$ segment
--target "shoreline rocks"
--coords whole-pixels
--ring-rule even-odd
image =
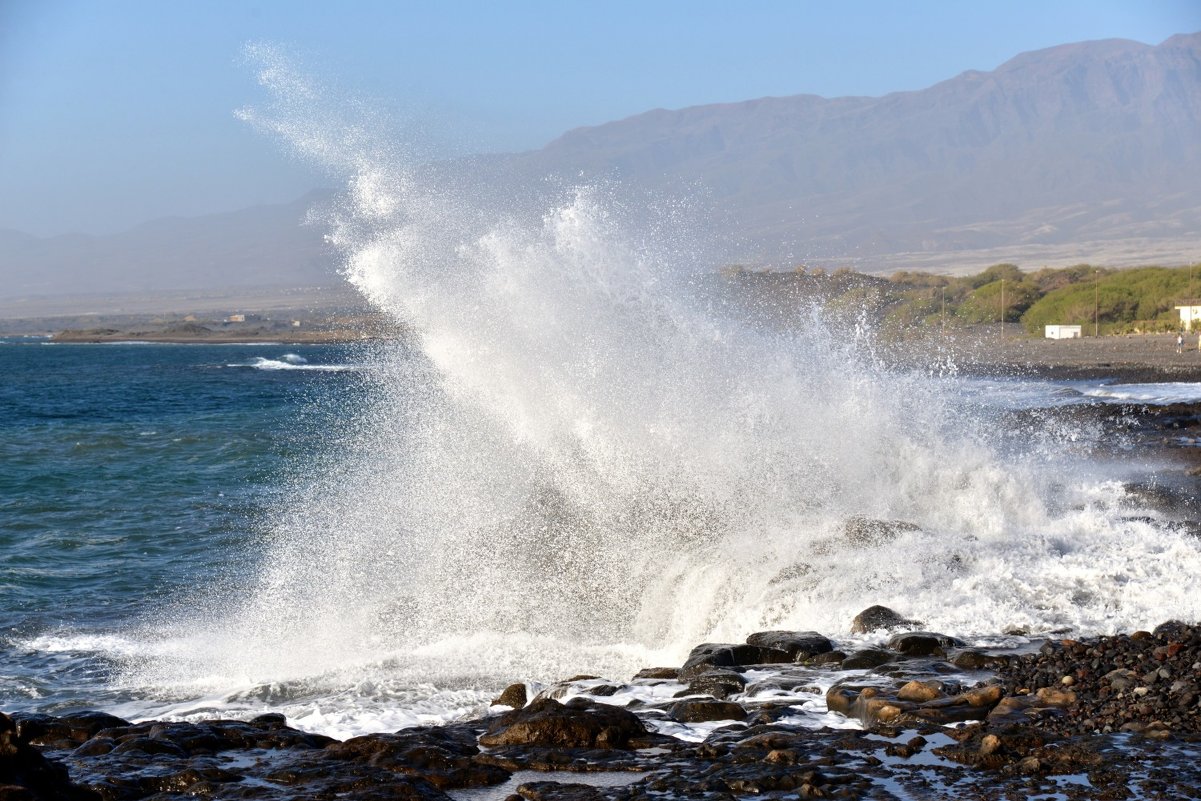
[[[281,714],[267,714],[248,721],[150,722],[134,724],[104,713],[0,715],[0,801],[59,799],[66,801],[181,801],[185,799],[448,799],[461,789],[493,787],[496,798],[553,801],[695,798],[731,801],[736,798],[1005,798],[1069,792],[1067,799],[1197,798],[1201,774],[1201,626],[1172,621],[1147,632],[1082,640],[1048,640],[1033,654],[990,653],[936,632],[896,631],[876,653],[886,661],[867,671],[850,672],[825,689],[811,682],[854,661],[817,632],[766,631],[752,634],[745,644],[702,644],[680,668],[648,669],[625,684],[580,676],[526,701],[524,685],[513,685],[499,699],[495,713],[481,719],[361,736],[342,742],[290,728]],[[809,729],[797,722],[797,692],[824,699],[828,709],[860,722],[862,729]],[[606,698],[639,683],[667,687],[648,702],[606,703]],[[659,733],[686,726],[706,735],[699,743]],[[955,667],[968,654],[970,667]]]

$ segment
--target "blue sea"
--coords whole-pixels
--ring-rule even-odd
[[[254,549],[264,507],[277,501],[285,465],[303,462],[319,443],[332,409],[351,410],[363,395],[363,346],[54,344],[39,338],[0,339],[0,634],[0,709],[33,708],[48,711],[109,706],[123,699],[112,687],[113,672],[121,654],[104,645],[158,607],[183,601],[222,581]]]

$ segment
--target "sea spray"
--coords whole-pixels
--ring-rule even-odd
[[[428,685],[429,697],[461,687],[493,688],[518,678],[552,680],[575,672],[622,673],[656,662],[677,663],[697,641],[740,639],[757,628],[799,628],[845,635],[854,613],[882,602],[949,634],[994,635],[1006,630],[1105,632],[1201,614],[1197,541],[1123,509],[1121,485],[1102,481],[1041,439],[1001,450],[990,411],[963,398],[954,379],[887,370],[873,358],[871,332],[839,330],[811,308],[784,333],[737,319],[692,291],[695,254],[681,244],[689,230],[646,229],[622,201],[620,184],[593,183],[549,191],[543,211],[478,202],[462,181],[437,182],[368,126],[322,107],[323,97],[273,52],[261,49],[263,83],[277,94],[266,110],[243,115],[346,178],[346,193],[323,217],[349,279],[375,306],[412,330],[411,341],[381,348],[368,372],[370,403],[345,419],[314,466],[298,465],[288,501],[266,517],[263,551],[238,593],[218,592],[200,613],[173,614],[154,656],[130,668],[125,680],[157,690],[323,706],[392,699]],[[349,686],[357,701],[334,701]]]

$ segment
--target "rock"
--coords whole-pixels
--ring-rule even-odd
[[[64,766],[43,756],[39,751],[19,737],[16,723],[6,715],[0,712],[0,797],[18,799],[24,797],[38,801],[100,801],[100,796],[96,792],[72,783]]]
[[[747,639],[747,644],[786,653],[790,662],[798,662],[832,651],[833,646],[830,640],[819,633],[810,631],[799,632],[791,631],[767,631],[751,634]]]
[[[947,649],[964,645],[962,641],[946,635],[928,632],[915,631],[895,635],[889,639],[888,644],[889,648],[907,656],[945,656]]]
[[[689,683],[686,693],[709,695],[715,698],[724,699],[743,691],[748,681],[740,674],[727,670],[711,670],[696,677]]]
[[[890,521],[859,517],[852,517],[846,523],[844,529],[844,535],[848,542],[854,545],[862,547],[874,547],[885,544],[893,540],[901,533],[921,530],[917,525],[903,521]]]
[[[939,682],[935,681],[918,681],[914,680],[903,685],[897,693],[897,698],[901,700],[919,703],[929,701],[942,696],[943,692]]]
[[[524,707],[527,701],[527,689],[525,683],[514,683],[505,688],[499,696],[491,702],[493,706],[499,705],[511,707],[517,709]]]
[[[649,668],[641,670],[633,676],[634,679],[648,679],[677,680],[679,677],[680,668],[666,667],[660,667],[656,668]]]
[[[686,681],[714,667],[736,667],[748,665],[790,663],[792,660],[786,652],[748,644],[726,644],[704,643],[693,648],[687,660],[679,672],[679,680]]]
[[[852,633],[864,633],[884,629],[910,628],[921,626],[920,622],[907,619],[887,607],[875,605],[860,612],[853,620],[850,629]]]
[[[738,704],[734,702],[688,699],[678,701],[671,706],[668,711],[668,717],[679,722],[703,722],[723,720],[743,721],[746,716],[746,710]]]
[[[841,661],[840,668],[844,670],[861,669],[871,669],[890,662],[896,657],[895,653],[881,649],[873,648],[868,648],[854,652]]]
[[[479,742],[488,747],[511,745],[531,745],[572,748],[628,748],[631,739],[647,736],[647,730],[634,714],[624,709],[576,698],[565,705],[551,699],[538,699],[527,706],[501,715],[493,719]]]
[[[965,670],[992,670],[1002,667],[1009,659],[1009,655],[990,654],[986,652],[974,649],[968,649],[956,653],[950,660],[955,666]]]
[[[525,782],[517,787],[516,795],[508,797],[512,799],[530,801],[606,801],[606,795],[594,786],[588,784],[550,781]]]
[[[475,760],[480,751],[473,731],[460,727],[449,726],[443,727],[431,726],[402,730],[393,734],[370,734],[331,744],[324,749],[327,759],[349,762],[363,763],[426,781],[441,790],[495,785],[507,781],[511,772],[495,765]]]

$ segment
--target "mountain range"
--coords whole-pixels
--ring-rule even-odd
[[[701,195],[708,210],[705,227],[721,245],[712,251],[712,262],[783,266],[807,263],[885,272],[900,268],[971,271],[1001,260],[1032,267],[1087,261],[1102,264],[1186,263],[1201,257],[1201,32],[1173,37],[1156,46],[1123,40],[1082,42],[1021,54],[990,72],[970,71],[922,90],[871,97],[824,98],[807,94],[648,112],[619,121],[572,130],[535,152],[477,157],[443,169],[528,183],[556,174],[570,181],[597,178],[656,196]],[[334,258],[316,227],[301,225],[307,208],[329,196],[319,191],[291,203],[200,217],[158,219],[117,235],[40,237],[0,230],[1,298],[210,287],[327,285],[337,280]]]

